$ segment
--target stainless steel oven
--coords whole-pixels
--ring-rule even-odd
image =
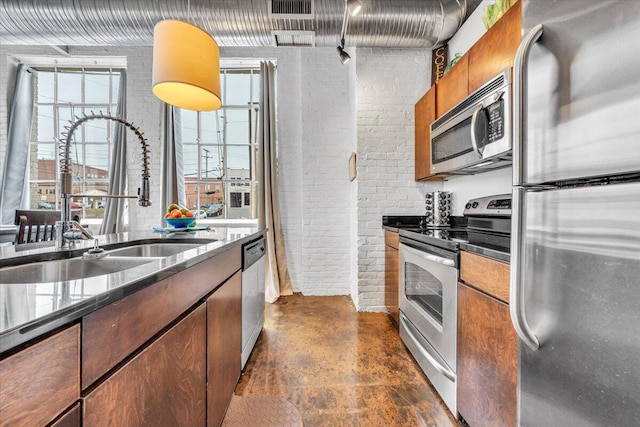
[[[511,69],[507,68],[439,118],[431,126],[431,158],[432,170],[436,173],[473,174],[478,172],[500,168],[511,165],[512,136],[511,131],[511,101],[512,97],[511,80]]]
[[[400,335],[403,341],[453,414],[456,415],[456,360],[458,252],[428,244],[403,236],[401,232],[399,251],[400,293],[399,297],[400,317]]]

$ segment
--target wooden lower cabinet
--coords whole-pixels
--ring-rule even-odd
[[[76,324],[0,361],[0,426],[39,426],[48,424],[61,414],[80,398],[80,326]]]
[[[517,336],[510,321],[509,306],[503,302],[464,284],[459,282],[458,289],[457,395],[457,409],[460,414],[471,427],[486,427],[516,426],[517,416]]]
[[[207,390],[207,425],[213,427],[221,424],[241,373],[241,356],[242,346],[241,335],[242,331],[241,322],[241,306],[242,302],[241,287],[241,271],[237,273],[211,295],[206,302],[207,312],[207,371],[208,375]]]
[[[78,401],[72,408],[53,424],[49,427],[82,427],[82,414],[81,405]]]
[[[84,426],[112,426],[116,427],[129,426],[205,426],[206,411],[206,308],[204,303],[166,332],[87,395],[84,401]]]

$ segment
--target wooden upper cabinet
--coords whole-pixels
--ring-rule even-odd
[[[504,69],[513,66],[515,54],[520,43],[522,30],[521,21],[521,6],[522,0],[520,0],[507,11],[474,45],[469,51],[468,78],[468,93],[472,93]]]
[[[426,93],[415,105],[415,180],[417,181],[425,179],[432,175],[431,168],[430,126],[436,117],[436,86],[434,85]]]
[[[441,116],[460,102],[469,94],[468,88],[469,68],[469,53],[466,53],[436,84],[437,88],[436,107],[436,118]]]

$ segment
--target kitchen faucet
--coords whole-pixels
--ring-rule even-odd
[[[65,126],[66,132],[62,134],[66,136],[64,143],[60,144],[60,173],[61,203],[61,220],[56,222],[55,228],[56,232],[56,247],[60,249],[71,247],[74,241],[85,238],[94,239],[90,232],[76,221],[71,219],[70,201],[71,197],[87,197],[87,195],[72,195],[72,182],[70,149],[72,136],[77,129],[84,123],[90,120],[103,119],[119,122],[132,130],[140,141],[142,148],[142,184],[138,191],[138,196],[120,195],[106,195],[107,198],[138,198],[138,204],[145,207],[150,206],[149,193],[150,189],[149,178],[149,147],[143,133],[133,123],[114,115],[100,113],[96,114],[92,111],[90,115],[85,115],[80,118],[76,116],[76,121],[70,121],[70,126]]]

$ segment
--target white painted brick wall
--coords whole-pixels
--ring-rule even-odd
[[[420,215],[424,213],[424,194],[442,187],[440,183],[415,183],[414,175],[414,105],[430,86],[430,52],[411,49],[357,49],[357,136],[358,152],[357,229],[357,293],[356,305],[360,311],[384,311],[384,235],[381,225],[381,217],[387,214]]]

